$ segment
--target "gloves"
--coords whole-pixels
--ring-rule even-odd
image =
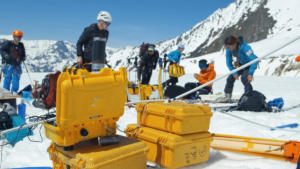
[[[234,63],[234,67],[236,68],[240,67],[240,65],[236,60]]]
[[[11,56],[9,54],[5,53],[2,55],[3,60],[7,63],[10,62]]]

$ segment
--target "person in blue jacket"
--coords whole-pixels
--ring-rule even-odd
[[[169,66],[173,64],[179,63],[180,61],[181,56],[184,49],[185,48],[184,45],[178,45],[178,49],[175,50],[171,52],[167,55],[168,58],[170,63]],[[170,79],[163,83],[163,86],[169,86],[174,85],[178,82],[178,78],[176,77],[171,77],[170,75]]]
[[[226,48],[226,63],[229,70],[231,71],[257,58],[252,49],[246,42],[242,37],[241,37],[230,36],[225,39],[224,43]],[[251,83],[252,82],[254,73],[257,67],[258,63],[256,62],[249,66],[235,73],[234,73],[227,78],[227,82],[224,91],[226,96],[218,100],[224,102],[230,102],[231,100],[232,93],[235,80],[238,80],[241,76],[241,80],[244,86],[245,94],[250,94],[253,90]]]

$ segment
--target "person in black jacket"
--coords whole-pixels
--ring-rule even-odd
[[[3,88],[10,90],[11,87],[11,93],[16,92],[19,90],[19,84],[21,73],[22,75],[21,63],[25,61],[26,57],[25,50],[24,46],[22,42],[20,42],[23,36],[23,33],[19,30],[17,30],[13,32],[13,40],[11,41],[6,41],[1,45],[0,52],[1,53],[3,66],[2,69],[4,76]]]
[[[141,85],[142,84],[149,84],[150,79],[152,74],[152,70],[156,68],[157,63],[159,56],[159,52],[156,50],[155,50],[154,46],[149,46],[148,49],[142,57],[141,55],[141,62],[140,60],[139,70],[142,77]],[[139,79],[140,81],[140,76]]]
[[[81,35],[77,43],[77,57],[78,55],[77,62],[80,67],[84,64],[89,63],[92,61],[92,49],[93,39],[96,38],[104,38],[106,42],[107,40],[109,35],[109,31],[107,30],[111,23],[112,19],[111,14],[106,11],[100,11],[97,18],[98,22],[97,24],[93,24],[88,27],[85,28],[83,33]]]

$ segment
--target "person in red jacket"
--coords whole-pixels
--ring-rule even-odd
[[[185,85],[185,89],[188,91],[206,83],[216,78],[216,73],[214,69],[214,65],[210,64],[207,63],[207,60],[203,59],[199,61],[200,74],[194,74],[194,78],[198,80],[198,83],[186,83]],[[212,89],[213,83],[203,88],[198,90],[198,91],[193,93],[188,96],[188,98],[193,99],[197,98],[199,94],[200,95],[206,95],[212,92]]]

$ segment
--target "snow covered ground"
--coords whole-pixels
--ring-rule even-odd
[[[202,168],[209,169],[241,169],[239,168],[248,169],[296,169],[296,164],[256,156],[252,156],[211,149],[210,160],[204,163],[188,167],[185,168],[190,169],[198,169]],[[230,134],[235,135],[256,137],[265,138],[285,140],[296,140],[300,141],[300,128],[292,129],[296,132],[289,132],[277,130],[273,131],[269,129],[260,127],[220,113],[221,112],[213,112],[213,116],[211,120],[210,131],[212,133]],[[45,166],[52,166],[52,165],[47,152],[47,148],[50,144],[50,140],[47,139],[44,134],[44,129],[42,128],[41,132],[43,139],[43,143],[35,143],[31,142],[26,138],[22,141],[18,143],[13,147],[9,146],[4,146],[2,150],[2,168]],[[300,103],[300,92],[299,87],[300,81],[300,77],[289,77],[255,76],[253,84],[255,89],[264,93],[269,101],[277,97],[282,97],[285,101],[285,107],[293,106]],[[269,113],[239,112],[237,111],[232,113],[256,122],[271,126],[276,126],[291,123],[300,123],[300,108],[280,113]],[[125,113],[118,122],[120,128],[122,129],[126,128],[127,124],[136,123],[136,109],[125,107]],[[27,104],[27,114],[28,116],[46,113]],[[214,88],[214,93],[222,92],[225,84],[225,80],[220,81],[215,83]],[[234,89],[234,94],[243,94],[243,87],[240,81],[237,81]],[[196,81],[192,78],[192,74],[188,74],[181,78],[179,84],[183,85],[186,82]],[[46,73],[31,73],[31,78],[35,80],[41,80]],[[30,83],[27,74],[24,73],[21,80],[21,88],[27,84]],[[40,140],[39,129],[38,127],[34,132],[34,136],[31,136],[32,140]],[[157,83],[157,73],[155,72],[152,78],[152,83]],[[131,81],[135,79],[135,76],[132,72],[130,76]],[[125,135],[119,132],[118,134]]]

